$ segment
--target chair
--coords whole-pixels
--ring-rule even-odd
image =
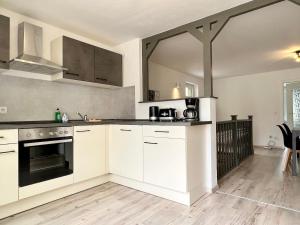
[[[289,127],[286,123],[281,124],[283,125],[285,129],[289,139],[290,139],[291,143],[291,147],[292,145],[292,132]],[[300,149],[300,140],[298,136],[296,139],[296,147],[297,145],[296,149]],[[297,157],[299,157],[300,153],[298,151],[297,153]]]
[[[286,131],[281,125],[277,125],[281,131],[282,132],[284,144],[285,148],[284,155],[281,168],[283,170],[281,171],[286,171],[288,166],[291,161],[292,155],[292,133],[289,129],[287,125],[286,124],[282,126],[286,127],[286,125],[288,129]],[[300,149],[300,144],[299,140],[297,140],[296,145],[296,149]],[[300,153],[300,150],[297,150],[297,153]]]
[[[282,125],[283,125],[285,129],[288,136],[292,136],[292,132],[287,124],[283,123]]]

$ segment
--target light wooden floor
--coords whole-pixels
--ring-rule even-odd
[[[278,161],[280,161],[280,152],[269,154],[265,151],[259,152],[247,160],[237,169],[227,176],[221,183],[221,187],[218,193],[205,195],[191,207],[187,207],[182,205],[128,188],[112,183],[108,183],[81,193],[73,195],[12,217],[0,221],[1,225],[7,224],[16,225],[89,225],[124,225],[212,225],[247,225],[274,225],[278,224],[283,225],[295,225],[300,224],[300,213],[293,210],[289,210],[271,205],[257,202],[256,199],[275,204],[279,203],[296,209],[300,209],[299,205],[300,187],[300,182],[298,178],[294,178],[286,174],[282,176],[278,169]],[[253,198],[249,200],[245,198]]]
[[[281,172],[280,168],[283,150],[272,150],[258,149],[255,149],[255,155],[245,161],[236,169],[226,176],[219,182],[220,188],[219,193],[223,192],[264,202],[294,209],[300,211],[300,176],[295,177],[291,176],[291,172],[290,170],[284,173]]]

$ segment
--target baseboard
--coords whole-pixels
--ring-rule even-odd
[[[174,201],[186,205],[191,205],[190,197],[190,193],[179,192],[172,190],[145,183],[144,182],[131,179],[111,174],[110,177],[110,181],[114,183],[115,183],[147,193],[163,198]]]
[[[217,184],[216,186],[212,188],[211,192],[214,193],[218,191],[219,189],[219,185]]]
[[[199,186],[190,191],[189,196],[189,201],[190,205],[194,204],[197,201],[204,195],[210,192],[205,188]]]
[[[284,150],[285,149],[281,146],[276,146],[272,147],[272,149]],[[265,148],[265,146],[257,145],[252,146],[255,148]]]

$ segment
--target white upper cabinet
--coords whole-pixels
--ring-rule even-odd
[[[74,127],[74,182],[78,182],[97,177],[106,174],[106,130],[105,125],[93,125],[91,126],[78,126]]]
[[[114,174],[128,178],[141,181],[143,180],[143,161],[142,126],[122,125],[111,125],[109,129],[109,171]]]

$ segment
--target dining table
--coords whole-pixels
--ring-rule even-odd
[[[293,127],[292,132],[292,174],[293,176],[297,176],[298,175],[297,172],[297,153],[296,144],[296,140],[300,135],[300,126],[296,126],[298,127]]]

